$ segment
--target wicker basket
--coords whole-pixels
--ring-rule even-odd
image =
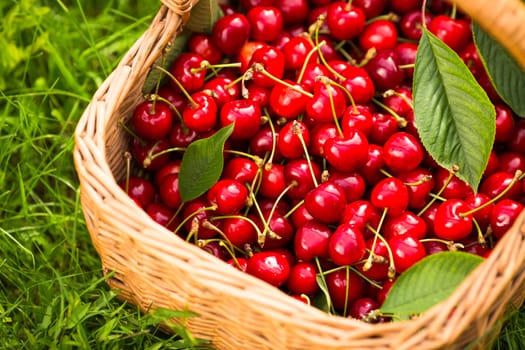
[[[141,87],[150,67],[180,30],[196,0],[164,0],[160,10],[149,28],[124,57],[118,66],[97,91],[77,126],[74,158],[81,186],[81,202],[92,241],[100,256],[105,274],[114,273],[108,280],[109,287],[121,290],[120,297],[146,310],[154,308],[189,309],[201,316],[188,319],[186,324],[194,336],[210,340],[217,349],[295,349],[299,350],[316,349],[459,349],[469,345],[483,349],[499,332],[503,316],[512,308],[522,305],[525,293],[525,214],[521,215],[513,227],[498,244],[488,260],[479,266],[448,299],[414,320],[374,325],[334,316],[294,300],[270,285],[226,265],[192,244],[187,243],[153,221],[118,187],[117,182],[126,175],[123,151],[128,145],[128,137],[118,124],[118,120],[128,118],[141,97]],[[521,1],[457,1],[460,7],[487,28],[509,47],[521,63],[525,62],[524,10]]]

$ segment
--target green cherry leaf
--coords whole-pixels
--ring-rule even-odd
[[[487,164],[494,141],[495,133],[495,109],[485,92],[477,82],[460,57],[437,37],[425,29],[421,38],[416,57],[413,87],[413,95],[415,123],[423,145],[438,164],[447,169],[451,170],[455,164],[460,167],[457,176],[466,182],[476,191]]]
[[[234,123],[222,128],[212,135],[206,138],[198,140],[190,144],[184,153],[181,163],[179,177],[179,189],[182,201],[186,202],[198,197],[207,191],[219,178],[222,172],[224,164],[224,156],[223,158],[224,144],[233,131]]]
[[[514,112],[519,116],[525,118],[525,98],[523,98],[523,91],[525,91],[525,73],[517,61],[509,54],[507,50],[480,27],[477,23],[473,22],[472,25],[474,41],[484,65],[495,88],[499,95]]]
[[[391,288],[385,301],[379,310],[383,313],[392,314],[397,318],[404,319],[409,319],[411,315],[421,314],[435,305],[449,297],[457,287],[480,263],[485,260],[481,257],[470,253],[455,251],[448,251],[434,254],[426,257],[415,264],[401,274]]]
[[[200,0],[191,10],[189,19],[187,23],[185,24],[185,28],[191,31],[201,33],[211,33],[213,26],[217,19],[223,16],[222,12],[219,5],[218,0]]]

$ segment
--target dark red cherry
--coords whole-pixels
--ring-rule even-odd
[[[313,162],[309,162],[303,158],[291,160],[284,165],[284,174],[287,185],[292,185],[287,192],[287,196],[292,199],[303,199],[307,192],[308,192],[315,187],[315,183],[319,183],[321,179],[321,169],[317,163]]]
[[[407,210],[397,216],[393,217],[387,217],[382,227],[381,231],[383,235],[387,240],[394,236],[399,235],[411,234],[413,236],[418,239],[422,239],[426,236],[427,232],[427,225],[425,221],[420,217],[413,213],[412,211]]]
[[[328,139],[333,138],[337,136],[337,131],[336,127],[334,123],[317,123],[312,126],[310,136],[310,142],[309,149],[311,155],[320,156],[324,156],[324,145]]]
[[[376,17],[383,13],[387,7],[388,1],[386,0],[353,0],[352,4],[362,9],[365,14],[367,19],[371,19]]]
[[[383,150],[382,146],[370,143],[368,149],[368,157],[367,161],[358,171],[365,180],[365,181],[370,187],[376,184],[386,176],[381,172],[384,166],[383,154]]]
[[[203,87],[206,74],[206,70],[202,70],[194,71],[194,69],[199,69],[204,61],[203,57],[195,53],[183,52],[176,58],[171,67],[171,73],[177,81],[181,84],[185,91],[191,94],[198,91]],[[172,80],[168,80],[171,86],[177,93],[181,91],[179,85]]]
[[[367,318],[371,313],[380,308],[380,304],[374,299],[369,297],[363,297],[355,300],[352,304],[350,308],[349,315],[354,318],[358,320],[363,320]]]
[[[515,201],[507,199],[504,199],[495,204],[492,210],[490,218],[490,225],[494,234],[498,238],[502,238],[511,227],[516,219],[523,210],[523,205]]]
[[[259,193],[263,196],[268,198],[275,199],[282,194],[286,187],[286,182],[284,174],[284,165],[276,163],[272,163],[269,167],[265,166],[262,171],[261,178],[261,183],[259,189]]]
[[[353,172],[365,165],[368,159],[368,153],[369,145],[366,137],[362,132],[357,129],[347,129],[344,135],[328,139],[325,143],[323,149],[324,156],[328,163],[338,171],[347,172]]]
[[[119,186],[125,191],[125,193],[143,208],[146,208],[153,200],[156,194],[155,186],[148,180],[142,177],[134,176],[130,176],[130,177],[119,182]]]
[[[243,45],[249,38],[251,29],[250,27],[250,23],[246,16],[240,13],[234,13],[236,14],[226,15],[219,18],[214,25],[211,34],[211,40],[223,53],[230,56],[238,53]]]
[[[220,221],[213,221],[212,217],[213,213],[210,209],[209,203],[203,199],[197,198],[185,204],[182,213],[182,220],[184,223],[184,227],[189,235],[196,235],[193,237],[187,236],[188,239],[210,239],[215,237],[218,235],[218,231],[211,227],[207,227],[206,224],[211,224],[217,227],[223,223]]]
[[[373,127],[368,137],[370,143],[373,143],[377,145],[383,145],[389,137],[398,131],[398,124],[395,118],[391,114],[377,113],[373,113],[374,121]]]
[[[325,276],[326,282],[331,299],[335,308],[341,311],[348,310],[353,302],[359,298],[364,296],[366,289],[366,281],[363,279],[352,270],[341,269],[330,273]]]
[[[510,108],[505,105],[501,104],[495,104],[496,114],[496,128],[495,141],[504,143],[510,140],[513,134],[515,125],[515,121],[514,114]]]
[[[254,245],[257,241],[257,233],[254,226],[247,220],[241,217],[232,217],[230,218],[226,218],[221,220],[221,227],[222,231],[227,239],[235,246],[241,249],[247,244]]]
[[[257,71],[256,67],[253,65],[261,65],[264,69],[267,72],[276,79],[281,79],[283,78],[285,63],[285,57],[281,50],[269,45],[266,45],[255,50],[252,55],[249,65],[250,67],[254,67],[254,71],[252,79],[259,86],[270,88],[276,84],[276,80],[268,77],[262,73]]]
[[[247,158],[241,157],[235,157],[227,161],[223,168],[222,178],[226,179],[230,179],[238,181],[244,184],[251,184],[257,175],[259,168],[257,164],[252,160]]]
[[[172,128],[169,133],[168,138],[169,144],[173,147],[179,147],[183,148],[189,146],[191,143],[199,138],[199,134],[195,130],[191,130],[182,123],[176,123]]]
[[[464,49],[471,39],[471,32],[469,23],[465,20],[461,19],[455,19],[443,14],[435,17],[428,24],[428,30],[435,35],[456,52],[459,52]]]
[[[307,0],[275,0],[275,5],[281,12],[283,16],[284,26],[286,27],[291,25],[305,22],[308,16],[309,11],[310,7]]]
[[[208,34],[202,33],[194,33],[188,40],[187,46],[189,51],[200,55],[203,59],[207,61],[211,64],[216,64],[220,63],[222,56],[222,52],[216,45]]]
[[[424,155],[424,149],[419,140],[411,134],[404,132],[397,132],[388,138],[388,139],[383,146],[383,158],[386,166],[395,174],[416,169],[422,162]]]
[[[345,78],[340,83],[350,94],[356,104],[365,104],[371,101],[375,94],[376,90],[372,79],[368,73],[364,68],[354,66],[344,61],[336,60],[332,60],[328,64],[341,75]]]
[[[283,80],[290,85],[276,84],[272,87],[269,98],[269,103],[272,110],[277,116],[287,119],[293,119],[298,118],[305,110],[307,101],[310,98],[300,91],[305,89],[301,85],[288,80]]]
[[[217,206],[216,213],[223,215],[231,215],[239,213],[247,204],[248,196],[249,193],[247,187],[242,183],[236,180],[227,179],[223,179],[216,182],[207,192],[207,198],[210,204]]]
[[[217,108],[221,108],[225,103],[230,101],[235,100],[240,98],[240,89],[239,84],[232,84],[232,79],[225,77],[216,77],[207,81],[203,87],[203,91],[211,95],[215,100]]]
[[[381,213],[370,201],[366,200],[357,200],[352,202],[351,202],[346,205],[341,219],[341,223],[343,223],[355,226],[361,229],[365,234],[365,238],[371,235],[366,227],[369,225],[374,229],[378,227],[381,217]]]
[[[385,19],[377,19],[366,25],[364,29],[359,36],[359,44],[363,51],[367,51],[373,48],[376,50],[389,49],[395,48],[398,43],[398,32],[395,24],[391,20]]]
[[[246,12],[247,12],[254,7],[263,6],[274,6],[276,2],[275,0],[239,0],[238,2],[240,6],[240,8]]]
[[[162,202],[167,206],[172,209],[176,210],[181,206],[182,202],[179,189],[179,174],[170,174],[165,176],[159,185],[159,195]]]
[[[162,167],[167,163],[170,158],[170,153],[162,153],[170,148],[170,144],[167,140],[163,139],[158,141],[154,141],[142,142],[133,137],[131,147],[133,157],[136,161],[141,167],[152,171],[156,171]]]
[[[518,201],[522,197],[523,193],[522,189],[518,181],[512,184],[514,178],[514,174],[499,171],[490,175],[483,180],[480,185],[479,191],[485,194],[491,198],[494,198],[505,190],[510,187],[505,194],[500,198],[508,199],[512,199]]]
[[[449,198],[464,199],[467,195],[470,188],[465,182],[453,174],[449,181],[450,172],[444,168],[440,167],[434,171],[434,175],[435,183],[434,192],[436,193],[440,192],[440,196],[444,198],[451,199]]]
[[[525,154],[516,152],[509,151],[507,152],[503,152],[499,154],[498,159],[498,163],[496,171],[506,172],[511,174],[515,174],[518,169],[522,172],[525,172]]]
[[[404,71],[399,66],[397,53],[392,49],[383,49],[376,54],[365,66],[365,68],[372,79],[377,90],[381,91],[385,91],[389,89],[393,89],[401,85],[404,78]]]
[[[423,23],[423,17],[421,9],[415,9],[404,14],[401,19],[399,25],[400,30],[402,35],[406,38],[412,40],[418,40],[422,37]],[[432,21],[432,15],[426,10],[424,20],[427,25]]]
[[[355,172],[345,172],[331,171],[329,176],[329,180],[332,181],[341,187],[345,191],[346,197],[347,202],[351,202],[362,198],[367,190],[365,180],[359,173]]]
[[[409,192],[409,202],[408,206],[413,209],[422,209],[427,204],[430,199],[430,194],[435,185],[435,181],[431,172],[427,168],[419,167],[411,171],[400,173],[397,177],[404,182]]]
[[[152,202],[145,207],[146,212],[154,221],[172,231],[176,229],[180,223],[180,220],[175,211],[169,208],[163,204],[159,202]]]

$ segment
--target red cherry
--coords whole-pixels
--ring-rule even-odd
[[[395,236],[388,240],[388,244],[391,248],[395,267],[398,273],[402,273],[426,256],[426,252],[422,243],[416,238],[409,234],[399,236]]]
[[[254,245],[257,241],[257,234],[254,227],[248,220],[238,217],[233,217],[221,220],[221,225],[222,231],[228,240],[235,246],[241,249],[247,244]]]
[[[320,156],[324,156],[324,145],[328,139],[333,138],[337,136],[337,131],[336,127],[334,123],[316,123],[311,127],[310,140],[309,150],[311,155]]]
[[[240,89],[237,83],[232,85],[232,79],[225,77],[215,77],[206,82],[203,88],[203,91],[212,96],[215,100],[217,108],[221,108],[225,103],[240,98]]]
[[[250,33],[250,23],[246,16],[240,13],[234,13],[236,14],[226,15],[219,18],[215,23],[212,29],[211,35],[211,39],[222,52],[227,55],[234,55],[238,53],[245,42],[249,39]]]
[[[332,231],[328,226],[317,221],[313,220],[305,223],[297,228],[294,238],[294,252],[297,259],[304,261],[312,261],[315,257],[324,258],[328,258],[329,254],[329,241]]]
[[[366,289],[366,282],[353,271],[342,269],[328,274],[325,276],[326,282],[331,299],[335,308],[342,311],[349,308],[352,303],[359,298],[364,296]]]
[[[184,227],[189,235],[189,233],[195,234],[197,239],[210,239],[215,237],[218,235],[218,231],[210,227],[206,227],[206,223],[212,223],[211,211],[206,209],[209,209],[209,204],[205,199],[197,198],[185,204],[182,213],[182,220],[184,223]],[[221,225],[222,221],[212,222],[217,227]],[[193,232],[194,231],[197,224],[197,230]]]
[[[189,146],[191,143],[199,138],[199,134],[195,130],[191,130],[182,123],[176,123],[172,128],[168,136],[168,140],[171,147],[179,147],[183,148]]]
[[[303,225],[307,222],[316,220],[311,215],[306,209],[303,202],[296,207],[296,208],[292,213],[290,217],[293,226],[297,228]]]
[[[177,209],[181,206],[182,202],[179,190],[179,174],[170,174],[165,176],[159,185],[159,195],[162,202],[167,206],[172,209]]]
[[[273,6],[277,2],[274,0],[239,0],[239,4],[241,8],[244,12],[248,12],[251,9],[255,7],[264,6]]]
[[[333,85],[318,80],[314,85],[314,96],[306,103],[306,112],[307,116],[316,122],[332,122],[335,118],[339,119],[347,108],[345,96],[341,89]]]
[[[305,152],[303,145],[308,145],[310,138],[309,130],[304,123],[294,120],[286,123],[279,132],[279,136],[277,140],[277,147],[281,155],[286,158],[291,159],[299,158],[303,156]]]
[[[155,186],[148,180],[142,177],[134,176],[130,176],[130,177],[119,182],[119,186],[124,190],[127,195],[143,208],[147,207],[153,200],[156,194]]]
[[[330,31],[331,36],[338,40],[351,40],[357,37],[361,33],[365,26],[365,14],[363,10],[344,1],[335,1],[330,4],[327,11],[327,25]]]
[[[233,123],[235,123],[232,133],[230,137],[233,140],[244,140],[249,139],[256,134],[260,127],[262,113],[259,105],[251,100],[236,100],[228,102],[224,105],[220,111],[220,122],[223,127]]]
[[[287,282],[290,272],[290,265],[288,261],[280,252],[268,251],[264,251],[253,254],[253,256],[248,259],[248,263],[246,268],[246,272],[276,287],[279,287],[283,285]]]
[[[411,171],[400,173],[397,177],[406,184],[409,194],[409,202],[408,206],[413,209],[421,209],[427,204],[430,199],[430,194],[435,185],[435,181],[431,172],[425,168],[419,167]]]
[[[144,168],[151,171],[155,171],[159,169],[165,165],[170,158],[170,153],[165,153],[158,155],[158,154],[169,149],[170,145],[168,141],[164,139],[157,141],[149,141],[144,143],[140,141],[133,137],[132,141],[131,148],[133,156],[137,163]]]
[[[490,216],[490,225],[495,236],[499,239],[501,239],[511,227],[516,219],[523,210],[523,205],[515,201],[508,199],[504,199],[495,204]]]
[[[170,174],[177,174],[180,172],[180,168],[181,160],[179,159],[174,159],[176,160],[171,160],[169,161],[160,168],[156,170],[154,175],[155,183],[158,186],[164,177]]]
[[[293,24],[302,23],[307,19],[309,11],[309,5],[307,0],[275,0],[275,5],[281,12],[283,16],[284,26],[289,26]]]
[[[383,49],[376,54],[365,66],[365,68],[372,79],[377,90],[381,91],[385,91],[389,89],[394,89],[402,84],[404,77],[404,72],[399,66],[397,53],[392,49]]]
[[[421,9],[416,9],[405,13],[402,17],[399,24],[400,30],[403,36],[411,40],[418,40],[422,37],[423,23],[423,17]],[[425,16],[424,20],[427,25],[431,22],[432,18],[431,14],[425,11]]]
[[[375,86],[368,72],[363,68],[354,66],[345,61],[337,60],[328,61],[329,66],[345,78],[340,82],[345,89],[350,93],[353,99],[356,104],[362,104],[370,102],[375,94]]]
[[[413,10],[418,9],[420,9],[422,4],[422,0],[391,0],[390,3],[390,8],[393,12],[398,13],[406,13]]]
[[[507,199],[512,199],[518,201],[522,197],[523,193],[522,189],[519,182],[512,184],[514,178],[514,174],[499,171],[490,175],[481,182],[479,190],[480,192],[485,194],[491,198],[494,198],[510,186],[510,189],[500,198]]]
[[[282,79],[284,73],[285,61],[285,57],[281,50],[269,45],[265,45],[255,50],[252,55],[249,66],[252,67],[257,64],[262,66],[266,72],[267,72],[276,79]],[[275,85],[276,81],[273,79],[268,77],[262,73],[256,70],[253,74],[252,79],[257,85],[269,88]]]
[[[141,138],[145,140],[159,140],[165,138],[171,130],[173,119],[172,111],[167,103],[160,101],[145,101],[140,103],[135,108],[131,120],[135,133]]]
[[[180,219],[175,214],[176,212],[161,203],[157,202],[152,202],[145,207],[146,212],[154,221],[172,231],[176,229],[180,222]]]
[[[360,229],[353,225],[345,224],[341,224],[336,229],[330,238],[329,245],[329,253],[330,257],[334,263],[341,266],[344,265],[351,265],[362,259],[364,257],[366,250],[365,241],[363,233]]]
[[[259,169],[256,163],[252,160],[247,158],[241,157],[238,157],[229,159],[224,166],[222,177],[224,179],[230,179],[238,181],[243,184],[251,184],[257,175]]]
[[[282,14],[278,8],[271,6],[257,6],[251,8],[246,15],[250,23],[251,31],[251,38],[256,41],[272,42],[276,40],[283,27],[283,18]]]
[[[497,166],[496,171],[506,172],[510,174],[515,174],[519,169],[521,172],[525,172],[525,154],[516,152],[508,151],[510,152],[503,152],[499,154],[498,158],[498,162]],[[486,172],[483,174],[486,175]]]
[[[275,163],[268,167],[263,167],[261,178],[261,184],[259,188],[259,194],[265,197],[273,199],[277,198],[282,194],[286,187],[286,182],[284,174],[284,165]]]
[[[428,30],[434,34],[456,52],[460,52],[468,44],[471,39],[471,32],[469,24],[467,21],[460,19],[455,19],[445,15],[439,15],[434,17],[430,23],[428,23]]]
[[[299,262],[291,267],[290,274],[287,282],[287,286],[288,290],[292,293],[297,294],[313,295],[319,291],[319,287],[317,283],[317,279],[316,270],[315,264],[308,262]]]
[[[303,37],[291,37],[287,43],[283,46],[282,51],[284,53],[285,61],[285,69],[292,71],[300,69],[305,64],[308,54],[312,51],[314,47],[311,42],[307,39]],[[314,53],[308,62],[309,63],[316,62],[317,57]]]
[[[412,81],[414,72],[414,68],[413,67],[415,64],[418,46],[417,44],[410,42],[401,42],[396,46],[394,50],[398,58],[397,62],[400,66],[404,66],[403,70],[405,74],[404,75],[406,82]]]
[[[485,68],[482,62],[475,44],[471,41],[459,54],[461,58],[474,76],[474,77],[478,78],[485,74]]]
[[[405,117],[413,110],[412,105],[412,93],[411,89],[404,87],[399,87],[390,91],[393,92],[384,97],[383,102],[386,106],[400,116]]]
[[[371,252],[373,249],[373,253],[376,258],[381,258],[385,259],[381,262],[374,262],[365,272],[364,268],[365,262],[356,265],[356,268],[365,276],[373,280],[383,280],[388,278],[389,270],[389,254],[388,249],[386,245],[383,241],[374,239],[376,237],[371,237],[365,241],[367,251]]]
[[[384,166],[383,153],[383,147],[378,145],[370,143],[368,149],[368,157],[367,161],[358,171],[365,180],[368,185],[372,186],[376,184],[386,176],[381,172]]]
[[[274,212],[270,218],[268,212],[264,214],[266,222],[267,221],[269,229],[272,231],[272,235],[266,234],[265,240],[262,247],[266,250],[271,250],[284,247],[288,245],[288,243],[292,241],[294,236],[294,229],[289,220],[282,215],[282,214],[278,212]],[[264,228],[262,224],[258,227],[263,232]],[[257,222],[259,220],[253,220]]]
[[[261,158],[265,158],[266,155],[271,153],[274,146],[274,140],[277,141],[280,129],[273,130],[268,124],[263,124],[257,132],[249,141],[250,150],[251,154],[258,156]],[[279,161],[282,157],[278,152],[278,150],[275,150],[274,161]]]
[[[355,0],[351,3],[363,10],[365,14],[367,19],[375,18],[384,12],[387,6],[388,0]]]
[[[359,36],[359,46],[365,51],[369,50],[373,48],[377,50],[387,49],[391,49],[395,48],[398,42],[398,34],[396,26],[391,20],[385,19],[378,19],[366,25],[366,26]]]
[[[239,213],[246,205],[248,197],[248,189],[244,184],[238,181],[229,179],[222,179],[215,183],[207,192],[207,198],[210,204],[217,206],[216,213],[223,215],[231,215]]]
[[[394,174],[397,174],[406,171],[410,171],[416,169],[422,161],[424,156],[424,149],[419,140],[411,134],[404,132],[398,132],[390,136],[383,146],[383,158],[385,163]]]
[[[204,60],[203,57],[198,54],[189,52],[183,52],[176,58],[171,67],[170,71],[177,81],[181,84],[185,91],[191,94],[198,91],[203,87],[206,74],[206,70],[193,71],[191,70],[200,68]],[[171,80],[168,81],[176,92],[180,92],[181,90],[178,84]]]
[[[435,184],[434,189],[435,194],[441,190],[440,196],[449,199],[453,198],[460,199],[464,199],[467,195],[470,187],[462,180],[455,175],[453,175],[449,182],[448,178],[450,175],[450,171],[440,167],[434,171]],[[446,188],[442,189],[444,185]]]
[[[344,134],[350,129],[354,128],[360,131],[367,137],[371,133],[373,126],[374,122],[374,118],[368,107],[361,105],[349,106],[343,114],[341,121],[341,128]]]
[[[192,99],[195,101],[196,105],[189,103],[183,111],[183,119],[186,127],[198,133],[205,133],[211,130],[215,127],[217,120],[217,106],[215,100],[209,95],[201,91],[202,92],[197,92],[192,95]]]
[[[436,210],[434,222],[434,231],[437,237],[447,240],[452,240],[454,241],[464,239],[471,233],[473,228],[472,215],[463,216],[460,214],[468,212],[471,209],[465,201],[458,199],[450,199],[441,203]]]
[[[401,214],[397,216],[393,217],[387,217],[382,227],[382,233],[385,238],[388,239],[394,236],[399,235],[411,234],[414,237],[418,239],[422,239],[426,236],[427,232],[427,224],[423,219],[412,212],[407,210]]]
[[[506,142],[510,140],[513,134],[515,125],[515,121],[514,114],[510,108],[505,105],[501,104],[495,104],[496,114],[496,129],[495,142]]]
[[[321,174],[321,170],[318,164],[314,162],[309,162],[304,158],[291,160],[284,165],[284,175],[287,184],[295,184],[288,189],[287,196],[291,199],[303,199],[307,192],[308,192],[314,188],[316,183],[320,182]]]
[[[476,211],[472,214],[477,223],[482,231],[484,231],[488,228],[491,213],[494,206],[494,202],[480,209],[480,207],[490,201],[490,197],[482,193],[473,194],[468,195],[465,199],[465,201],[471,209],[476,209]]]
[[[284,81],[294,87],[292,88],[283,84],[276,84],[272,87],[269,98],[269,103],[272,110],[277,116],[287,119],[294,119],[301,115],[306,110],[306,104],[308,100],[308,96],[294,89],[304,90],[303,86],[286,79]]]
[[[376,300],[369,297],[363,297],[355,300],[352,304],[349,312],[350,316],[356,319],[361,320],[365,319],[374,311],[380,308],[380,304]]]
[[[398,131],[398,124],[395,118],[391,114],[377,113],[373,113],[374,120],[374,124],[369,136],[368,135],[369,142],[378,145],[383,145],[389,137]]]
[[[346,172],[352,172],[357,170],[367,162],[368,158],[368,142],[366,136],[360,131],[356,129],[348,129],[343,136],[339,136],[326,140],[323,148],[325,157],[329,164],[339,171]]]
[[[193,33],[188,40],[187,46],[189,52],[195,53],[201,56],[205,60],[212,64],[219,64],[222,57],[222,54],[219,48],[217,47],[208,34],[200,33]]]
[[[366,184],[364,179],[359,173],[355,172],[342,172],[332,171],[329,176],[329,180],[340,186],[345,191],[347,203],[357,200],[362,199],[366,191]]]
[[[328,181],[321,184],[317,187],[306,194],[304,201],[306,209],[308,210],[315,219],[323,223],[335,223],[339,221],[344,210],[346,202],[346,197],[344,191],[341,187],[330,181]]]
[[[404,212],[408,206],[409,200],[409,195],[407,187],[400,179],[394,177],[390,177],[382,180],[375,185],[372,189],[370,196],[371,203],[378,208],[383,209],[388,209],[388,216],[397,216]]]
[[[355,226],[362,230],[365,234],[366,239],[369,235],[367,227],[369,225],[375,229],[378,227],[381,217],[381,213],[377,208],[373,206],[371,202],[367,200],[358,200],[351,202],[346,205],[341,219],[341,223],[343,223]]]

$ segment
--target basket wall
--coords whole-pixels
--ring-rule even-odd
[[[197,312],[201,316],[188,319],[186,324],[194,336],[211,340],[217,349],[288,349],[292,350],[325,349],[463,349],[467,344],[483,350],[499,331],[502,317],[511,309],[521,306],[525,295],[525,214],[521,215],[514,226],[497,246],[488,260],[466,279],[452,296],[417,319],[405,322],[373,325],[330,315],[292,299],[270,285],[228,266],[197,247],[184,241],[151,220],[146,213],[136,206],[116,184],[126,173],[125,153],[130,140],[118,122],[128,120],[134,107],[141,99],[141,87],[151,66],[180,30],[193,3],[166,1],[161,7],[151,26],[129,51],[115,70],[96,93],[77,126],[74,159],[81,186],[81,202],[92,241],[100,257],[111,288],[119,289],[121,298],[139,306],[145,311],[160,307]]]

